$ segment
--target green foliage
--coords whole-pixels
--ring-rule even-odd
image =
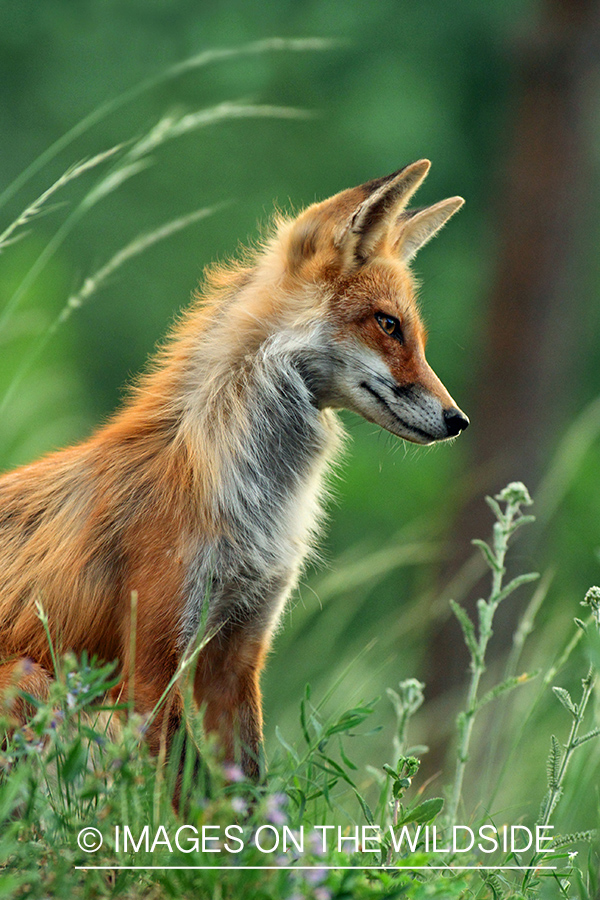
[[[466,710],[461,712],[457,720],[459,739],[455,779],[447,816],[450,827],[456,824],[474,722],[479,711],[492,700],[528,681],[531,676],[507,678],[480,698],[478,694],[480,681],[485,669],[486,653],[489,641],[493,634],[492,625],[498,606],[519,587],[538,578],[537,574],[527,574],[515,577],[506,585],[502,585],[506,570],[505,563],[509,540],[519,528],[534,521],[534,517],[521,514],[521,506],[532,506],[532,500],[525,486],[519,482],[512,482],[493,498],[488,496],[486,500],[496,518],[493,529],[493,547],[481,539],[475,539],[472,543],[481,550],[484,559],[492,574],[491,592],[488,600],[480,599],[477,604],[478,618],[478,632],[466,611],[452,600],[451,607],[459,621],[470,656],[471,675]]]
[[[137,715],[115,722],[115,713],[101,710],[96,700],[113,686],[112,666],[99,668],[69,656],[62,658],[48,703],[39,703],[31,723],[12,732],[0,754],[0,826],[0,897],[79,897],[142,896],[152,887],[164,896],[198,889],[211,897],[218,881],[227,886],[225,896],[292,897],[295,893],[316,898],[351,895],[367,898],[448,896],[431,880],[426,886],[405,873],[372,869],[374,859],[367,851],[340,852],[334,840],[323,850],[309,826],[323,822],[323,809],[340,814],[343,795],[333,789],[341,779],[359,803],[344,810],[350,821],[376,823],[350,772],[351,766],[327,755],[330,738],[339,741],[373,713],[368,705],[327,718],[313,705],[307,718],[310,746],[301,761],[294,750],[274,761],[265,786],[246,783],[236,767],[222,767],[210,744],[204,744],[203,759],[210,772],[210,787],[193,787],[184,825],[171,807],[173,765],[150,758],[143,738],[144,723]],[[211,837],[235,824],[235,853],[227,852],[222,839],[190,854],[195,838],[205,825]],[[424,823],[433,820],[442,805],[440,800],[425,800],[403,813],[402,822]],[[407,790],[419,762],[410,758],[400,765],[402,786],[395,797]],[[288,833],[289,850],[269,850],[276,827],[281,834]],[[261,845],[253,843],[253,834],[266,824],[270,830]],[[92,853],[84,835],[92,842],[102,835],[102,846]],[[455,879],[449,896],[459,896],[463,881]],[[300,852],[297,847],[302,828],[310,835]],[[86,867],[136,866],[114,872]],[[208,866],[207,872],[169,867]],[[215,865],[229,866],[227,871],[210,870]],[[125,846],[125,824],[131,829]],[[344,826],[345,838],[353,828]]]
[[[13,465],[82,436],[114,405],[129,373],[137,370],[176,309],[184,305],[204,263],[229,253],[267,217],[273,198],[296,206],[394,168],[425,153],[435,161],[424,202],[458,191],[469,199],[463,220],[419,260],[424,310],[432,327],[429,357],[457,398],[469,397],[493,259],[489,174],[504,146],[502,137],[514,71],[505,61],[534,4],[467,2],[462,9],[387,0],[369,6],[335,3],[265,5],[251,18],[241,1],[199,16],[197,3],[113,5],[86,0],[81,8],[54,0],[50,3],[5,5],[0,33],[6,102],[4,178],[13,179],[2,195],[0,290],[4,299],[0,340],[0,395],[5,399],[0,449],[3,466]],[[552,562],[522,618],[504,675],[489,650],[496,607],[534,575],[516,576],[479,603],[475,622],[459,604],[467,586],[454,583],[452,604],[480,682],[459,719],[460,805],[466,818],[529,815],[542,792],[543,764],[551,732],[542,820],[552,816],[564,833],[554,841],[558,874],[519,878],[508,873],[399,874],[394,865],[432,865],[440,860],[419,846],[416,854],[396,854],[389,840],[378,855],[304,852],[303,860],[313,865],[387,862],[390,869],[309,873],[269,872],[159,872],[147,868],[155,861],[190,864],[184,852],[130,853],[144,871],[82,872],[74,868],[91,860],[73,840],[79,827],[97,827],[108,836],[122,822],[179,825],[168,799],[174,771],[147,756],[142,722],[132,717],[113,735],[114,716],[94,706],[115,674],[86,660],[56,660],[58,676],[49,704],[37,704],[33,723],[13,734],[0,758],[0,896],[63,897],[143,896],[273,897],[478,897],[597,896],[598,856],[579,842],[598,840],[588,825],[597,808],[598,727],[583,722],[589,685],[577,685],[581,648],[599,668],[598,588],[587,595],[588,620],[577,619],[574,635],[564,625],[566,602],[597,577],[595,518],[600,496],[595,449],[600,434],[599,375],[591,319],[585,377],[568,385],[570,409],[583,411],[540,452],[548,465],[539,489],[536,560]],[[452,816],[452,801],[422,794],[449,788],[446,773],[432,790],[409,770],[427,749],[409,745],[407,733],[414,715],[419,732],[448,733],[438,705],[424,703],[423,683],[404,676],[416,669],[426,679],[430,661],[423,651],[429,628],[447,615],[447,596],[432,588],[432,564],[444,559],[446,523],[474,481],[465,437],[450,451],[403,458],[382,440],[374,451],[369,427],[349,419],[355,441],[328,547],[334,571],[310,580],[324,608],[305,590],[267,671],[266,692],[271,764],[265,790],[229,779],[206,747],[214,794],[194,797],[193,823],[238,821],[250,830],[273,815],[297,827],[318,822],[417,826]],[[518,485],[488,501],[498,521],[491,541],[475,542],[494,578],[505,579],[496,541],[532,519],[507,512],[529,502]],[[488,795],[483,763],[495,733],[503,760],[496,786]],[[390,708],[354,697],[340,711],[331,704],[339,685],[369,697],[387,690]],[[341,36],[347,46],[316,39],[263,39],[279,32]],[[95,862],[116,865],[114,847],[107,843]],[[530,634],[526,675],[516,675],[523,645]],[[307,679],[316,687],[305,692],[298,726],[295,700]],[[528,684],[538,668],[543,673],[533,702]],[[597,266],[585,286],[596,296]],[[247,864],[266,861],[249,847]],[[576,731],[563,736],[566,713]]]
[[[578,853],[570,848],[597,840],[593,828],[556,835],[547,850],[500,852],[494,866],[524,866],[524,870],[487,870],[475,851],[456,851],[448,844],[456,821],[452,808],[444,815],[443,797],[422,797],[423,785],[415,792],[421,761],[407,747],[409,726],[424,702],[424,684],[409,678],[387,692],[397,718],[391,745],[401,750],[395,762],[370,771],[377,788],[375,804],[368,799],[369,780],[350,758],[350,745],[372,741],[379,728],[364,729],[377,710],[377,699],[339,711],[331,706],[332,691],[317,701],[307,685],[299,708],[299,741],[277,730],[281,751],[273,757],[264,784],[247,783],[238,767],[220,763],[217,746],[203,734],[197,717],[188,720],[189,735],[201,749],[203,777],[183,776],[189,790],[183,818],[175,813],[171,804],[185,732],[177,736],[169,759],[150,757],[144,739],[147,721],[132,713],[125,717],[103,701],[117,681],[114,664],[104,665],[68,654],[55,660],[55,677],[47,703],[28,698],[36,711],[29,723],[16,729],[4,721],[6,739],[0,754],[0,895],[18,898],[145,896],[187,896],[190,891],[213,897],[304,897],[327,900],[338,897],[391,898],[460,897],[467,891],[479,897],[537,899],[544,877],[560,885],[567,879],[578,883],[581,897],[593,897],[595,871],[574,864]],[[501,527],[495,530],[493,582],[489,601],[480,601],[479,632],[465,630],[476,644],[467,706],[459,718],[459,776],[465,776],[475,721],[482,709],[528,679],[507,677],[480,697],[472,684],[482,673],[494,616],[480,610],[500,602],[508,538],[521,523],[519,499],[511,491],[497,496],[506,509],[494,509]],[[600,734],[598,725],[579,735],[596,679],[590,668],[577,703],[566,689],[554,685],[554,695],[572,718],[572,727],[563,747],[553,734],[547,764],[547,789],[537,824],[547,826],[560,801],[572,790],[566,774],[574,754]],[[184,680],[210,635],[203,632],[181,664],[176,679]],[[430,847],[430,828],[439,828],[447,847]],[[595,616],[594,594],[585,599]],[[495,822],[490,810],[482,822]],[[449,802],[456,800],[456,781]],[[42,606],[37,613],[47,623]]]
[[[12,321],[0,335],[0,394],[2,398],[23,364],[26,369],[1,422],[0,463],[3,470],[86,436],[118,404],[124,388],[189,297],[206,263],[235,253],[239,242],[255,241],[274,204],[294,208],[426,154],[434,163],[419,204],[460,192],[468,200],[463,214],[418,260],[422,306],[430,331],[427,358],[469,414],[475,395],[473,374],[484,351],[483,328],[496,260],[495,188],[514,109],[513,88],[520,54],[514,52],[514,34],[536,33],[537,3],[469,0],[453,11],[441,0],[425,5],[387,0],[371,4],[280,2],[250,9],[239,0],[218,7],[192,2],[113,3],[22,0],[0,10],[0,61],[3,87],[1,233],[80,160],[88,162],[117,146],[120,152],[64,183],[12,237],[23,236],[2,251],[0,270],[2,308],[30,278]],[[365,423],[346,416],[352,438],[323,548],[329,571],[308,572],[300,601],[264,676],[268,720],[289,729],[296,717],[288,697],[298,696],[307,680],[322,693],[366,643],[376,639],[376,665],[363,658],[359,674],[372,696],[412,673],[427,681],[426,641],[447,614],[447,599],[435,583],[437,565],[448,556],[447,527],[473,486],[472,454],[478,421],[454,446],[423,453],[404,452]],[[563,597],[596,581],[594,510],[600,507],[595,449],[600,431],[600,406],[593,400],[600,387],[591,303],[585,345],[577,347],[587,376],[567,383],[569,423],[548,430],[547,446],[540,435],[540,457],[548,468],[538,495],[539,568],[559,562],[559,573],[540,618],[540,635],[560,623]],[[309,111],[310,118],[226,118],[164,141],[143,158],[150,163],[105,193],[55,245],[56,234],[98,181],[132,150],[203,111],[232,109],[244,104]],[[139,235],[154,234],[167,222],[184,220],[195,209],[215,210],[133,257],[99,283],[96,278]],[[585,273],[581,296],[597,296],[597,268],[590,235],[588,255],[577,268]],[[44,338],[72,298],[78,298],[90,278],[98,288]],[[36,277],[28,275],[51,243],[56,248]],[[273,727],[268,727],[268,744],[277,746]],[[392,710],[380,713],[391,726]]]

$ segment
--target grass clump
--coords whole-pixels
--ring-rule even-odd
[[[522,485],[512,485],[490,502],[496,518],[493,541],[482,548],[493,575],[489,599],[478,602],[479,628],[455,605],[471,655],[471,677],[466,704],[457,721],[458,756],[455,779],[442,796],[425,796],[427,786],[419,783],[420,757],[427,748],[409,746],[410,721],[424,702],[424,684],[411,678],[387,693],[396,711],[397,727],[389,741],[394,763],[378,762],[362,772],[352,761],[351,745],[379,730],[368,726],[378,701],[362,702],[342,712],[331,710],[331,691],[317,702],[308,686],[300,703],[298,736],[290,737],[277,732],[280,749],[273,757],[264,784],[248,783],[236,765],[223,765],[213,742],[202,733],[201,716],[189,716],[188,729],[202,756],[206,777],[191,786],[184,813],[176,814],[171,803],[177,772],[177,758],[150,757],[144,741],[145,721],[133,713],[119,715],[103,701],[118,679],[114,664],[102,665],[70,655],[56,660],[56,675],[47,703],[26,698],[36,711],[27,726],[7,731],[0,757],[0,896],[31,898],[64,897],[168,896],[313,898],[320,900],[347,897],[432,897],[525,898],[573,896],[592,900],[597,890],[595,832],[588,829],[552,837],[540,851],[498,847],[494,856],[456,846],[452,829],[467,821],[474,831],[497,822],[493,809],[478,818],[464,809],[461,795],[480,709],[528,679],[509,677],[480,695],[479,688],[496,608],[513,589],[533,579],[521,575],[503,585],[508,538],[530,518],[520,511],[530,500]],[[587,623],[576,618],[576,627],[589,644],[592,662],[576,701],[564,687],[554,685],[553,692],[573,721],[563,744],[553,735],[547,764],[548,786],[536,824],[518,816],[519,825],[549,827],[561,799],[571,788],[567,774],[573,755],[600,735],[600,726],[586,720],[596,680],[599,642],[597,631],[600,589],[592,588],[584,601],[590,612]],[[577,863],[579,847],[591,846],[587,862]]]

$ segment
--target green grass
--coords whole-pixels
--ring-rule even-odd
[[[32,722],[8,736],[0,755],[0,897],[197,897],[218,898],[471,897],[475,898],[594,897],[598,890],[598,842],[590,832],[598,818],[598,719],[594,672],[598,670],[597,594],[588,592],[583,619],[576,598],[568,595],[560,616],[545,612],[554,572],[545,570],[538,584],[528,589],[529,574],[505,583],[505,555],[516,526],[530,521],[519,512],[528,501],[521,487],[513,485],[490,503],[496,520],[492,542],[432,599],[417,573],[430,572],[443,557],[447,513],[417,515],[384,543],[363,539],[313,582],[324,608],[313,615],[309,606],[294,611],[295,621],[278,643],[294,640],[307,658],[315,652],[317,632],[324,661],[315,690],[301,686],[296,672],[268,731],[269,767],[264,785],[245,784],[238,771],[224,769],[188,699],[188,728],[200,746],[208,779],[190,789],[189,804],[180,816],[171,808],[175,761],[148,756],[143,720],[102,708],[106,690],[117,676],[114,668],[68,656],[59,661],[49,702],[37,705]],[[64,326],[122,270],[216,210],[202,207],[132,234],[119,250],[100,250],[88,274],[65,272],[60,251],[100,204],[120,194],[177,139],[237,118],[304,118],[305,112],[282,106],[229,101],[204,109],[163,114],[140,134],[126,135],[103,151],[69,167],[36,197],[28,198],[0,236],[2,282],[7,300],[0,317],[0,403],[6,428],[0,448],[5,465],[30,456],[65,438],[59,429],[49,434],[38,428],[49,401],[73,409],[76,380],[51,353],[70,339]],[[389,829],[437,827],[443,848],[453,825],[535,824],[536,818],[563,834],[551,854],[496,853],[494,865],[557,865],[556,871],[438,871],[431,866],[480,865],[484,855],[428,851],[421,839],[413,851],[394,848]],[[450,615],[455,609],[472,659],[467,691],[430,710],[422,682],[404,676],[426,629]],[[24,195],[31,178],[105,116],[165,82],[234,54],[323,49],[321,41],[273,41],[199,55],[140,85],[91,114],[37,160],[7,189],[0,202]],[[525,530],[543,535],[600,434],[597,400],[576,420],[558,448],[536,499],[538,522]],[[426,750],[419,742],[420,723],[427,718],[447,733],[449,709],[459,709],[451,743],[452,766],[432,783],[420,775]],[[518,587],[526,599],[509,656],[499,660],[487,652],[499,604]],[[182,826],[216,829],[234,825],[244,847],[214,854],[211,842],[195,851],[190,827],[175,836]],[[373,601],[380,583],[402,572],[409,606],[384,615]],[[330,840],[324,852],[315,840],[315,826],[334,826],[327,834],[351,840],[357,828],[384,835],[372,853]],[[470,582],[488,566],[492,576],[490,596],[479,603],[475,622],[458,605]],[[268,840],[286,827],[296,837],[304,829],[305,849],[268,850]],[[101,849],[88,853],[76,840],[84,828],[97,828],[104,840]],[[263,827],[265,852],[252,845],[252,834]],[[127,825],[139,849],[122,848]],[[417,499],[426,475],[415,474],[413,486]],[[449,464],[439,456],[435,466],[437,480]],[[393,521],[397,521],[396,492],[390,492]],[[365,621],[380,643],[364,638]],[[39,228],[45,213],[55,230]],[[363,465],[374,466],[370,444]],[[416,474],[418,466],[408,458],[405,469]],[[47,378],[49,359],[57,380]],[[382,697],[372,698],[374,680]],[[209,866],[207,870],[166,867]]]
[[[145,722],[131,710],[117,712],[103,705],[105,694],[116,681],[115,664],[101,666],[68,655],[56,662],[56,677],[47,703],[28,698],[37,711],[28,724],[12,732],[5,720],[6,738],[0,757],[0,897],[248,897],[312,897],[319,900],[347,897],[575,897],[592,900],[598,891],[596,835],[591,831],[557,835],[539,852],[462,852],[452,849],[453,825],[500,827],[507,815],[491,806],[469,811],[462,801],[463,782],[476,776],[469,756],[481,710],[525,684],[530,677],[509,676],[481,696],[478,685],[486,663],[486,650],[497,606],[530,575],[503,582],[509,537],[533,517],[521,515],[520,506],[531,502],[523,485],[513,484],[490,502],[497,518],[493,546],[478,543],[494,576],[489,599],[480,601],[477,625],[455,604],[471,656],[471,682],[464,710],[458,716],[457,768],[453,783],[437,788],[437,797],[419,779],[421,748],[409,745],[410,721],[423,702],[423,685],[413,679],[388,692],[396,713],[397,727],[388,737],[389,763],[360,769],[352,760],[354,745],[373,739],[370,721],[378,700],[364,701],[347,710],[331,702],[351,678],[350,671],[323,697],[316,700],[307,686],[293,735],[277,733],[279,751],[273,755],[264,784],[247,783],[238,767],[221,765],[216,745],[202,733],[201,716],[194,712],[185,684],[195,656],[190,653],[177,675],[186,697],[188,734],[200,749],[204,770],[198,784],[184,771],[185,801],[178,813],[171,807],[178,755],[150,757],[144,741]],[[537,762],[547,769],[547,794],[540,799],[539,826],[552,825],[562,797],[578,788],[568,776],[572,758],[597,739],[600,729],[588,713],[600,651],[600,589],[592,588],[586,597],[587,621],[577,618],[574,625],[588,647],[592,665],[582,681],[582,695],[573,697],[558,683],[551,686],[565,713],[564,735],[546,735],[550,756]],[[534,824],[516,811],[509,823],[533,828]],[[102,846],[92,853],[84,835],[92,842],[102,837]],[[548,686],[557,674],[556,667],[542,679]],[[438,844],[426,843],[427,826],[431,842],[436,825]],[[493,871],[485,866],[530,868]],[[479,871],[454,869],[459,866],[481,867]]]

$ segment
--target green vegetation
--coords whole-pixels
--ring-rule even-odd
[[[369,725],[377,700],[338,712],[332,695],[350,679],[351,672],[317,702],[308,687],[300,705],[299,725],[290,736],[277,731],[279,751],[273,756],[264,785],[246,783],[239,768],[219,765],[214,744],[203,735],[200,717],[188,714],[189,738],[200,748],[205,776],[195,782],[185,766],[180,816],[175,815],[171,801],[178,769],[177,756],[150,758],[144,740],[144,721],[132,712],[115,729],[115,711],[98,704],[116,681],[113,664],[99,667],[68,655],[56,663],[56,678],[47,704],[27,698],[36,711],[30,723],[9,734],[0,757],[0,817],[0,896],[29,897],[191,896],[216,897],[309,897],[321,900],[348,897],[381,898],[574,896],[588,900],[598,895],[596,833],[590,829],[559,835],[552,829],[541,832],[549,839],[532,847],[522,840],[527,826],[519,816],[519,842],[504,852],[498,812],[484,802],[475,812],[461,809],[462,782],[474,776],[468,753],[480,710],[529,680],[526,676],[508,678],[480,697],[476,688],[486,663],[486,648],[496,607],[531,576],[518,576],[502,587],[508,538],[532,517],[521,515],[520,506],[532,504],[524,485],[513,483],[489,503],[496,515],[494,547],[478,542],[494,575],[490,598],[479,602],[479,630],[455,603],[472,660],[472,679],[465,710],[458,716],[459,752],[454,785],[447,785],[448,805],[419,782],[421,748],[408,746],[408,726],[423,701],[423,684],[411,678],[389,693],[397,718],[394,736],[386,735],[395,762],[363,771],[349,758],[357,742],[369,746]],[[547,767],[547,790],[535,825],[549,827],[562,795],[579,793],[566,771],[573,755],[600,736],[600,727],[585,716],[596,678],[600,641],[600,588],[591,588],[584,601],[590,612],[587,622],[575,620],[593,659],[578,702],[561,685],[553,685],[554,693],[573,720],[566,742],[552,735]],[[464,853],[467,826],[476,834],[475,851]],[[187,660],[180,666],[179,683],[186,692]],[[490,827],[499,833],[493,857],[491,851]]]
[[[273,204],[294,208],[427,155],[434,164],[419,203],[459,193],[468,199],[464,212],[419,258],[422,306],[431,331],[427,357],[474,423],[455,446],[414,453],[347,415],[351,440],[334,493],[321,563],[305,575],[270,658],[264,681],[269,781],[261,791],[227,777],[198,729],[212,792],[194,797],[184,820],[196,826],[237,822],[249,833],[258,824],[340,825],[351,838],[356,826],[422,825],[553,824],[562,837],[544,861],[558,867],[556,873],[397,873],[395,865],[437,865],[440,857],[419,846],[414,854],[382,841],[378,854],[306,848],[294,865],[390,865],[390,870],[288,871],[274,852],[275,871],[197,872],[149,870],[149,864],[214,864],[215,854],[141,849],[126,858],[144,870],[81,873],[75,866],[91,862],[115,866],[114,826],[165,827],[172,838],[180,825],[168,801],[174,774],[165,761],[147,758],[140,722],[130,717],[117,737],[95,708],[114,672],[85,660],[62,659],[53,697],[2,751],[0,896],[330,897],[595,897],[599,857],[591,833],[598,823],[598,705],[590,662],[598,670],[597,597],[586,589],[598,581],[600,393],[597,242],[598,154],[593,127],[585,133],[590,181],[578,224],[564,244],[577,246],[567,298],[576,306],[577,329],[563,307],[551,314],[563,328],[549,355],[563,375],[564,395],[546,429],[536,431],[537,465],[509,476],[526,478],[535,499],[536,524],[518,531],[505,574],[506,543],[521,512],[492,504],[496,522],[492,540],[449,574],[446,568],[491,521],[464,535],[461,510],[488,490],[486,462],[477,457],[478,414],[498,401],[485,381],[485,364],[498,320],[487,316],[504,235],[497,215],[516,116],[517,47],[544,4],[469,1],[455,8],[440,0],[424,5],[382,0],[372,5],[329,2],[264,4],[252,22],[242,0],[230,0],[226,12],[199,10],[195,1],[118,4],[56,0],[35,7],[27,1],[0,11],[0,63],[3,75],[2,142],[0,204],[0,464],[4,470],[85,436],[118,403],[119,393],[188,298],[206,264],[257,238],[257,222],[267,221]],[[460,624],[453,649],[471,681],[431,697],[432,671],[437,664],[431,634],[452,620],[452,608]],[[89,825],[102,831],[106,843],[96,855],[79,849],[75,836]],[[261,865],[266,855],[249,845],[227,863]],[[471,604],[472,585],[492,571],[489,599]],[[531,351],[519,364],[526,373],[537,360],[534,324]],[[530,589],[518,572],[532,568],[542,575]],[[587,597],[587,618],[572,620],[582,596]],[[541,864],[534,852],[519,855],[519,865]],[[513,405],[515,419],[530,406]]]

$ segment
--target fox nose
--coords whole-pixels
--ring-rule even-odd
[[[451,408],[444,411],[443,415],[448,433],[448,437],[452,437],[456,436],[462,431],[466,429],[470,423],[469,418],[457,408]]]

